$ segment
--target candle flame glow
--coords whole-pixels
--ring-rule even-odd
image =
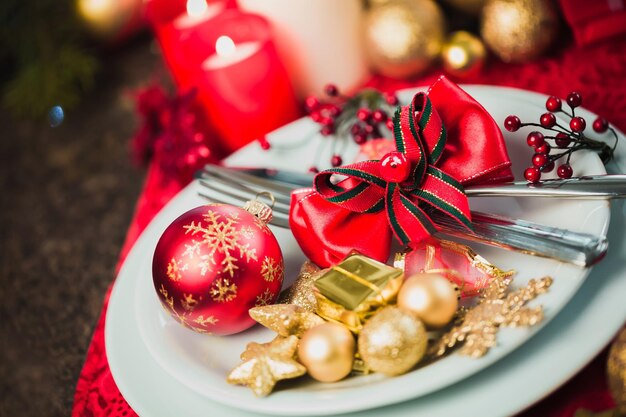
[[[221,35],[217,40],[215,46],[216,50],[216,54],[223,57],[228,56],[232,56],[236,50],[236,46],[233,40],[229,36]]]
[[[187,13],[189,16],[196,17],[201,15],[208,10],[208,5],[206,0],[187,0],[186,7]]]

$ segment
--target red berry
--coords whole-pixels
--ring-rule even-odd
[[[527,168],[524,172],[524,176],[527,181],[531,183],[535,183],[539,181],[541,177],[541,173],[539,169],[535,167],[529,167],[531,168]]]
[[[557,176],[563,179],[571,178],[573,174],[573,172],[572,167],[568,164],[562,164],[564,165],[560,165],[557,169]]]
[[[364,129],[365,133],[369,135],[373,133],[375,129],[373,125],[369,125],[369,124],[364,127]]]
[[[546,108],[548,111],[555,112],[560,111],[562,106],[562,102],[561,102],[560,98],[559,98],[555,96],[551,96],[547,99],[546,104]]]
[[[332,97],[337,96],[339,92],[337,86],[333,84],[327,84],[324,88],[325,93],[330,96]]]
[[[379,123],[384,122],[387,118],[387,114],[383,111],[379,109],[376,109],[372,114],[372,118],[375,122]]]
[[[548,161],[548,159],[547,155],[540,153],[536,153],[532,158],[532,163],[534,167],[540,168],[545,165]]]
[[[390,118],[386,120],[386,127],[391,131],[395,130],[394,129],[394,124],[393,119]]]
[[[321,117],[319,121],[320,124],[324,126],[330,126],[334,125],[334,121],[332,118],[328,117]]]
[[[361,108],[357,111],[357,115],[356,113],[358,119],[365,122],[369,120],[371,115],[371,111],[367,108]]]
[[[555,165],[554,161],[551,161],[541,168],[541,172],[545,172],[546,173],[550,172],[554,169]]]
[[[362,128],[361,127],[358,123],[355,123],[351,126],[350,131],[353,136],[354,136],[362,132]]]
[[[560,132],[556,134],[555,141],[556,145],[560,148],[567,148],[571,142],[571,139],[567,134]]]
[[[258,139],[261,147],[264,150],[269,150],[271,147],[270,143],[267,140],[265,136],[262,137]]]
[[[353,138],[354,142],[360,145],[365,143],[367,141],[367,137],[365,134],[361,133],[354,135]]]
[[[337,167],[341,165],[342,163],[342,159],[340,155],[336,154],[331,157],[331,163],[333,167]]]
[[[339,106],[333,105],[328,110],[331,117],[336,117],[340,115],[342,111],[342,110]]]
[[[536,153],[542,154],[546,155],[550,153],[551,149],[551,146],[547,143],[543,143],[542,145],[535,148]]]
[[[594,121],[592,125],[593,130],[598,133],[603,133],[607,131],[609,126],[608,121],[601,117],[597,117]]]
[[[567,97],[567,101],[568,105],[572,108],[576,108],[582,104],[582,98],[581,94],[575,91],[569,93]]]
[[[385,100],[389,105],[394,106],[398,105],[399,101],[396,95],[392,93],[384,93],[384,96]]]
[[[320,131],[323,136],[328,136],[334,133],[335,130],[333,125],[324,125],[321,129]]]
[[[308,171],[311,173],[315,173],[315,174],[319,172],[318,168],[314,166],[313,166],[311,167],[310,167]]]
[[[319,111],[312,111],[309,116],[311,119],[312,120],[317,123],[320,123],[323,117]]]
[[[316,109],[319,105],[320,104],[318,98],[314,96],[308,96],[305,100],[305,106],[306,110],[310,112]]]
[[[582,132],[586,127],[586,120],[581,117],[575,117],[570,120],[570,128],[575,132]]]
[[[545,139],[543,134],[542,133],[537,131],[533,131],[528,134],[527,138],[527,142],[528,146],[535,147],[541,146],[545,143]]]
[[[552,113],[545,113],[541,115],[540,119],[540,123],[543,127],[548,128],[549,128],[553,127],[556,123],[556,118],[554,114]]]
[[[390,182],[399,183],[404,181],[409,177],[411,169],[411,165],[404,154],[402,152],[394,151],[386,154],[380,161],[380,174],[386,181]]]
[[[515,132],[521,127],[521,123],[520,118],[514,115],[510,115],[505,119],[504,124],[505,129],[511,132]]]

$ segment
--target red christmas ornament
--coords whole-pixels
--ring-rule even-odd
[[[273,303],[278,296],[283,280],[283,257],[277,240],[266,224],[271,218],[271,208],[254,199],[241,208],[222,204],[210,204],[190,210],[179,217],[165,230],[158,243],[153,257],[153,282],[160,300],[167,311],[180,323],[197,332],[224,335],[240,332],[250,327],[255,323],[248,313],[249,308]]]

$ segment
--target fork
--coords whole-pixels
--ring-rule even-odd
[[[605,236],[599,236],[547,226],[524,220],[507,218],[503,216],[472,211],[473,232],[466,231],[445,216],[431,213],[441,230],[436,235],[453,236],[471,242],[476,242],[538,256],[550,258],[584,267],[592,265],[603,257],[608,248],[608,242]],[[208,165],[196,175],[200,184],[207,192],[199,193],[202,197],[218,203],[240,203],[253,199],[261,192],[270,192],[273,197],[273,217],[270,223],[279,227],[289,228],[290,193],[301,186],[287,182],[263,178],[213,165]]]

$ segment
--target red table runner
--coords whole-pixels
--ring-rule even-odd
[[[454,81],[461,83],[489,84],[521,88],[564,97],[572,90],[578,90],[583,96],[583,106],[607,119],[622,131],[626,131],[626,83],[624,79],[626,72],[626,41],[618,39],[610,42],[594,45],[583,49],[570,46],[552,56],[523,65],[506,64],[494,61],[488,64],[486,70],[474,78]],[[109,291],[105,297],[103,309],[88,350],[85,364],[78,381],[74,400],[73,417],[128,416],[135,415],[117,388],[111,375],[106,356],[104,338],[104,325],[109,296]],[[608,391],[605,372],[606,350],[563,387],[527,411],[523,415],[571,417],[577,409],[584,408],[595,411],[601,411],[613,406],[613,401]],[[135,215],[128,232],[120,258],[121,263],[139,235],[161,208],[185,185],[178,179],[166,174],[159,161],[155,159],[151,163],[142,193],[137,204]],[[438,71],[412,81],[397,81],[379,77],[373,78],[367,85],[390,91],[407,87],[430,84],[438,77]]]

